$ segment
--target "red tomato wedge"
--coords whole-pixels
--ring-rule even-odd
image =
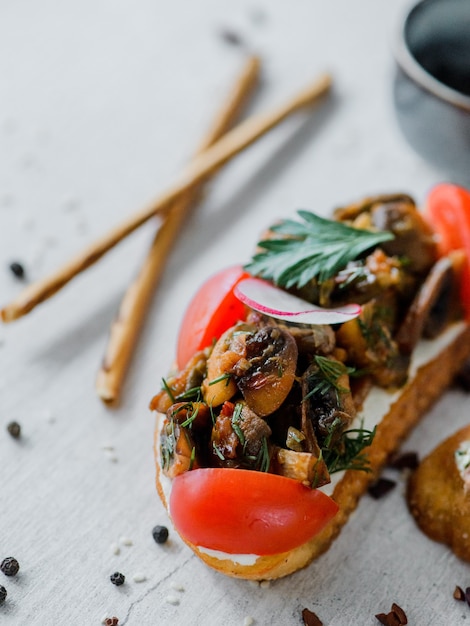
[[[234,294],[233,290],[238,282],[250,276],[241,266],[235,266],[220,271],[208,279],[197,292],[190,303],[184,315],[179,334],[177,348],[177,362],[179,369],[183,368],[191,357],[198,351],[211,345],[214,339],[218,339],[225,331],[245,316],[245,307]]]
[[[292,479],[273,474],[247,470],[223,468],[207,468],[188,471],[173,479],[169,510],[174,524],[181,536],[197,546],[233,554],[246,554],[267,555],[285,552],[297,547],[319,533],[338,511],[339,507],[330,497],[318,490],[313,490]]]
[[[438,235],[439,239],[438,243],[441,254],[447,254],[452,251],[463,249],[466,253],[466,262],[463,272],[462,279],[461,296],[467,319],[470,319],[470,191],[452,183],[444,183],[434,187],[430,192],[427,199],[427,210],[430,223]]]

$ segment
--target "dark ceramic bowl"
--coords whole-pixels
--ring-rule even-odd
[[[397,62],[397,70],[394,85],[394,102],[399,124],[407,140],[417,152],[455,182],[470,186],[470,0],[423,0],[412,6],[400,24],[395,42],[395,55]]]

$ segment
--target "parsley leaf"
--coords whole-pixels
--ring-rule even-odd
[[[361,254],[383,242],[394,238],[393,234],[387,231],[375,231],[353,228],[341,222],[323,218],[309,211],[299,209],[298,214],[303,221],[285,220],[273,226],[270,230],[284,237],[260,241],[257,246],[263,250],[253,256],[252,260],[245,266],[246,270],[253,274],[272,281],[280,287],[290,288],[295,287],[301,288],[313,279],[322,282],[333,276],[345,267],[347,263],[358,258]]]

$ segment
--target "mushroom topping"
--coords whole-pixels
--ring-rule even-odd
[[[330,477],[325,464],[320,458],[311,453],[305,452],[298,452],[276,447],[272,458],[274,472],[280,475],[297,480],[309,487],[317,488],[330,482]]]
[[[233,372],[237,378],[237,384],[245,399],[248,406],[260,417],[269,415],[282,405],[291,389],[294,381],[298,354],[297,345],[291,334],[279,327],[273,326],[266,326],[254,333],[247,335],[245,340],[246,350],[246,357],[234,366]]]
[[[218,466],[231,467],[248,467],[257,470],[263,446],[267,446],[267,440],[271,435],[271,430],[265,420],[255,414],[251,409],[241,402],[234,404],[230,402],[225,402],[213,426],[211,438],[213,459]]]
[[[310,442],[310,451],[315,453],[318,447],[333,447],[340,441],[342,434],[350,424],[355,414],[355,408],[350,391],[348,370],[344,364],[332,358],[317,357],[305,372],[302,378],[303,401],[302,410],[302,430]],[[315,438],[315,443],[312,439],[312,428]]]
[[[166,382],[166,388],[161,390],[158,394],[153,397],[150,403],[150,409],[164,413],[172,406],[178,397],[192,389],[200,386],[202,382],[206,368],[208,350],[204,350],[196,353],[190,360],[185,368],[175,376],[170,376]]]
[[[416,295],[396,336],[396,340],[401,352],[408,355],[412,352],[422,335],[425,335],[432,338],[438,335],[449,320],[450,313],[453,309],[452,301],[455,297],[455,272],[453,260],[449,257],[443,257],[434,265]]]
[[[392,240],[381,243],[381,248],[389,255],[407,258],[415,273],[427,272],[437,258],[437,249],[433,232],[417,209],[413,202],[404,200],[385,203],[380,203],[372,207],[371,216],[372,226],[379,230],[391,231],[396,237]]]
[[[233,369],[235,365],[245,358],[246,350],[245,344],[246,336],[254,327],[241,323],[227,330],[219,339],[215,345],[210,356],[207,361],[207,374],[202,386],[203,397],[208,404],[214,407],[219,406],[233,397],[237,390],[236,384],[232,377]]]
[[[160,438],[160,447],[163,473],[171,479],[186,471],[200,466],[199,461],[200,451],[205,449],[205,445],[198,440],[204,437],[203,433],[210,418],[210,411],[208,406],[199,402],[192,403],[179,403],[172,406],[167,412],[167,416],[162,427]]]

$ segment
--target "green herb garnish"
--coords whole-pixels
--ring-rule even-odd
[[[353,228],[341,222],[325,219],[305,210],[298,210],[298,216],[303,219],[303,223],[292,220],[285,220],[273,226],[272,231],[284,236],[283,238],[263,240],[257,244],[263,250],[255,255],[245,267],[250,273],[270,280],[281,287],[289,288],[296,287],[301,288],[314,279],[323,282],[330,278],[346,267],[347,263],[356,259],[365,252],[383,242],[393,239],[393,234],[386,231],[375,232],[369,230]]]
[[[229,383],[231,378],[231,374],[229,373],[224,373],[216,378],[209,382],[208,385],[211,386],[225,380],[226,382],[227,387]]]
[[[348,430],[342,433],[341,440],[339,444],[334,449],[322,448],[322,454],[330,474],[340,471],[347,470],[360,470],[370,472],[369,462],[366,456],[361,452],[367,447],[371,445],[375,435],[375,427],[373,431],[362,428]]]
[[[186,420],[181,423],[179,427],[185,428],[192,425],[198,414],[199,410],[199,404],[197,404],[195,408],[192,403],[188,403],[187,407],[182,407],[188,409],[188,411],[192,411],[186,419]]]
[[[175,403],[175,399],[174,396],[173,391],[168,384],[165,378],[162,378],[162,387],[165,391],[173,404]]]
[[[336,394],[349,392],[349,389],[340,386],[338,383],[339,378],[345,374],[351,375],[355,372],[355,368],[346,366],[342,362],[315,354],[314,360],[318,368],[318,372],[313,377],[314,387],[307,393],[303,399],[304,402],[311,397],[318,394],[323,395],[327,395],[332,389],[335,390]]]
[[[238,403],[235,406],[231,420],[231,424],[233,429],[237,436],[242,446],[246,445],[245,444],[245,437],[240,425],[242,408],[243,408],[242,404]]]
[[[263,438],[260,450],[257,456],[256,462],[258,471],[266,472],[266,474],[269,470],[270,464],[270,458],[268,445],[266,436]]]

